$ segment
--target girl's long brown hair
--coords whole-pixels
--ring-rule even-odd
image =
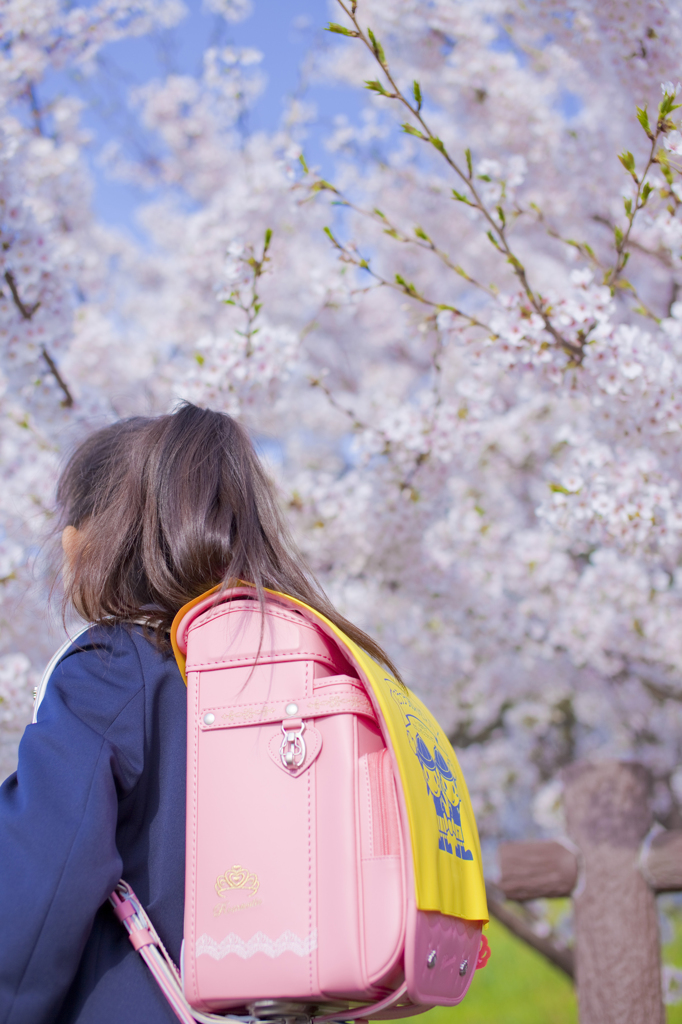
[[[362,648],[398,675],[391,661],[379,645],[335,610],[297,549],[282,516],[272,488],[245,429],[226,414],[185,404],[172,414],[124,420],[91,434],[73,453],[59,479],[57,494],[60,528],[73,525],[79,532],[79,543],[65,582],[65,607],[72,603],[88,621],[146,621],[160,647],[169,649],[168,635],[174,616],[183,605],[220,583],[230,587],[243,580],[255,586],[262,607],[265,587],[296,597],[326,616]]]

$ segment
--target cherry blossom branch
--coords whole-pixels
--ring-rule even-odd
[[[667,157],[660,149],[660,138],[677,127],[668,115],[681,106],[674,103],[676,93],[666,91],[662,100],[659,104],[655,130],[651,127],[646,106],[637,109],[637,118],[650,143],[649,152],[644,169],[639,175],[636,170],[635,159],[632,153],[627,151],[619,155],[620,162],[633,179],[636,187],[634,198],[624,198],[624,204],[627,226],[624,232],[617,224],[613,226],[616,251],[616,260],[614,266],[607,271],[604,277],[604,283],[609,285],[614,292],[617,287],[624,287],[634,290],[629,281],[618,282],[631,254],[628,248],[635,219],[638,213],[645,207],[654,188],[646,179],[653,164],[659,164],[668,183],[672,185],[672,174]],[[643,305],[640,312],[649,313]]]
[[[312,388],[317,388],[324,393],[330,405],[336,410],[351,420],[353,428],[357,431],[369,429],[368,425],[359,420],[353,411],[338,402],[330,388],[325,384],[322,376],[309,376],[308,380]],[[376,432],[383,433],[372,428]]]
[[[69,388],[61,374],[53,358],[45,346],[41,345],[41,353],[47,364],[49,369],[63,393],[64,397],[61,403],[63,407],[69,408],[73,406],[74,400]]]
[[[50,371],[64,396],[61,403],[63,407],[71,408],[74,404],[73,396],[66,382],[62,376],[54,360],[45,345],[41,345],[40,351]],[[24,303],[19,294],[15,278],[11,270],[7,270],[4,275],[5,280],[10,290],[14,303],[24,320],[30,321],[40,306],[40,301],[28,306]]]
[[[326,226],[324,230],[332,244],[341,255],[341,260],[366,271],[376,281],[378,286],[386,287],[401,293],[436,311],[448,311],[460,318],[467,321],[467,326],[478,327],[488,332],[493,339],[497,337],[488,324],[450,304],[440,303],[427,298],[421,294],[413,283],[407,281],[399,274],[395,274],[395,280],[391,281],[385,278],[372,269],[369,259],[353,253],[351,249],[337,240],[330,228]]]
[[[628,281],[623,280],[621,285],[612,287],[612,294],[618,286],[622,290],[627,289],[639,304],[633,311],[652,320],[659,325],[662,317],[656,315],[647,305],[635,285]],[[629,250],[635,249],[650,257],[658,259],[663,262],[672,270],[672,262],[669,258],[665,260],[663,256],[645,248],[632,239],[629,240]],[[593,220],[606,226],[615,231],[614,223],[607,218],[600,215],[594,215]],[[610,270],[606,272],[604,280],[608,281]],[[625,254],[630,256],[629,251]],[[668,309],[668,316],[671,314]]]
[[[39,300],[31,306],[25,305],[19,294],[14,276],[12,271],[8,270],[4,276],[12,295],[13,300],[21,315],[26,320],[30,320],[40,306]]]
[[[662,263],[669,270],[675,270],[674,262],[670,251],[661,247],[656,250],[649,248],[630,236],[629,243],[629,248]],[[557,232],[547,229],[549,235],[569,245],[575,246],[583,255],[588,255],[596,266],[603,269],[603,266],[589,246],[584,243],[578,243],[562,237]],[[596,223],[604,225],[613,233],[615,226],[614,221],[602,214],[593,214],[591,219]]]
[[[380,225],[385,234],[409,246],[432,252],[444,265],[475,287],[483,291],[492,298],[496,298],[494,291],[469,275],[460,265],[453,262],[447,253],[434,243],[422,228],[418,226],[414,228],[414,237],[407,234],[399,228],[378,208],[368,210],[354,203],[332,184],[318,177],[309,188],[309,192],[313,195],[322,191],[328,191],[339,197],[332,204],[347,207],[362,217]],[[301,163],[306,174],[310,173],[304,159],[300,157]]]
[[[644,171],[640,177],[636,174],[634,158],[630,152],[623,153],[619,157],[620,161],[632,177],[636,185],[636,192],[634,200],[628,198],[624,199],[624,204],[627,221],[627,227],[624,233],[617,225],[613,227],[616,246],[616,264],[606,272],[604,280],[614,290],[618,286],[617,282],[628,261],[630,254],[627,248],[636,215],[644,207],[653,188],[649,183],[645,181],[646,176],[656,159],[655,153],[661,132],[659,120],[655,136],[649,132],[651,143],[649,154]]]
[[[468,190],[474,201],[453,189],[454,198],[479,211],[489,225],[487,236],[495,248],[505,256],[535,312],[540,316],[547,331],[557,345],[565,351],[578,363],[582,360],[583,347],[564,337],[553,325],[542,297],[531,288],[524,266],[512,250],[507,239],[505,214],[501,206],[496,207],[497,219],[488,210],[475,184],[470,151],[466,151],[467,168],[466,173],[451,156],[441,139],[433,133],[421,113],[422,103],[421,89],[417,82],[413,82],[414,105],[407,99],[394,79],[381,44],[369,27],[365,34],[356,16],[357,2],[352,0],[350,8],[344,0],[336,1],[355,27],[351,30],[332,22],[327,30],[343,35],[359,38],[378,63],[391,87],[391,93],[377,80],[366,82],[366,87],[387,98],[396,100],[406,108],[412,118],[419,123],[421,131],[409,123],[403,125],[404,131],[434,146]]]
[[[574,239],[563,236],[560,232],[548,225],[543,212],[536,203],[531,202],[529,207],[536,219],[538,223],[542,225],[548,236],[576,250],[583,258],[588,259],[596,268],[603,269],[602,264],[592,248],[587,242],[580,242]],[[598,220],[598,217],[593,217],[594,220]]]
[[[254,256],[253,249],[249,248],[250,255],[240,260],[252,269],[251,295],[249,303],[243,303],[238,291],[231,292],[229,298],[224,300],[225,304],[234,306],[242,311],[246,318],[246,327],[244,331],[236,331],[237,334],[244,337],[246,342],[245,355],[249,358],[253,353],[253,339],[259,328],[255,327],[255,323],[262,308],[258,291],[258,283],[265,270],[265,265],[270,259],[267,255],[272,237],[272,230],[268,228],[265,232],[263,250],[260,260]]]
[[[630,281],[618,281],[633,249],[660,262],[669,270],[674,270],[674,261],[670,252],[662,248],[656,251],[648,248],[632,237],[632,228],[636,214],[644,208],[653,189],[645,180],[651,166],[657,163],[663,164],[665,174],[670,168],[669,161],[655,151],[662,133],[676,126],[670,121],[658,121],[656,135],[650,130],[646,108],[638,109],[638,119],[646,131],[651,143],[648,160],[641,176],[636,175],[634,157],[628,152],[619,155],[619,160],[637,183],[637,192],[634,200],[626,198],[624,202],[628,225],[625,232],[611,219],[601,214],[593,214],[592,220],[607,227],[614,235],[616,242],[616,265],[606,269],[589,244],[565,237],[559,232],[546,224],[544,214],[534,203],[530,204],[538,222],[544,226],[548,236],[576,249],[582,257],[588,259],[596,269],[602,270],[604,283],[610,285],[613,294],[617,288],[630,290],[639,303],[635,311],[659,323],[661,319],[647,306],[636,288]],[[672,189],[664,194],[674,203],[676,211],[682,204]],[[668,183],[672,184],[672,175],[667,172]],[[668,307],[668,317],[672,303],[674,298]]]

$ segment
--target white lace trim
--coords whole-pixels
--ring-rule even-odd
[[[274,959],[286,952],[291,952],[300,957],[306,957],[317,948],[317,931],[313,930],[308,936],[302,938],[290,931],[284,931],[275,941],[260,931],[247,941],[232,932],[219,943],[205,933],[197,940],[196,956],[208,955],[215,960],[220,960],[230,954],[235,954],[243,959],[247,959],[260,952]]]

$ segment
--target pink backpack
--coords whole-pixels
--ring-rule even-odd
[[[459,1004],[489,951],[480,930],[487,919],[477,836],[463,779],[448,742],[418,700],[316,611],[284,595],[268,595],[264,617],[252,587],[206,595],[182,609],[174,624],[174,648],[188,688],[186,880],[183,953],[178,972],[135,895],[122,880],[110,900],[181,1022],[233,1019],[214,1015],[231,1011],[252,1020],[324,1021],[408,1016],[433,1006]]]

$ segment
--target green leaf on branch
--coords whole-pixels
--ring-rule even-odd
[[[649,123],[648,114],[646,106],[642,108],[637,107],[637,119],[647,135],[647,136],[651,141],[655,140]]]
[[[617,157],[625,169],[629,172],[637,184],[638,180],[635,170],[635,159],[631,152],[627,151]]]
[[[675,104],[674,101],[676,97],[676,94],[672,94],[666,93],[663,99],[659,105],[659,119],[665,119],[668,114],[675,110],[680,108],[680,104]]]
[[[468,147],[465,151],[465,155],[467,166],[468,172],[468,176],[471,180],[473,174],[472,165],[472,161],[471,152]]]
[[[336,189],[332,184],[328,182],[323,179],[318,179],[310,188],[311,191],[315,193],[324,190],[328,190],[334,193],[338,193]]]
[[[435,148],[440,152],[444,154],[445,152],[445,147],[442,141],[437,137],[431,135],[430,141]]]
[[[203,366],[205,362],[205,357],[200,353],[195,353],[195,359],[199,366]]]
[[[365,88],[375,92],[383,96],[393,96],[387,92],[381,82],[377,80],[365,80]]]
[[[410,124],[408,123],[403,123],[401,126],[404,132],[408,134],[412,135],[421,139],[426,139],[426,136],[420,131]]]
[[[269,248],[273,233],[269,227],[265,232],[264,241],[264,255],[266,254]]]
[[[507,258],[507,262],[512,265],[514,269],[517,273],[521,273],[524,271],[524,267],[517,257],[510,253]]]
[[[422,101],[422,96],[420,86],[418,82],[415,79],[413,82],[413,94],[415,101],[417,105],[417,111],[421,111]]]
[[[625,212],[628,217],[631,215],[632,209],[632,200],[629,198],[624,199],[624,206]]]
[[[465,203],[468,205],[473,205],[469,199],[464,195],[460,193],[456,190],[452,188],[452,193],[454,198],[458,201]]]
[[[330,22],[325,31],[351,37],[358,37],[359,33],[357,31],[351,30],[337,23]]]
[[[566,243],[576,248],[579,252],[583,252],[596,262],[596,257],[593,250],[589,244],[585,242],[582,243],[572,239],[566,239]]]
[[[367,31],[372,47],[374,53],[376,57],[384,67],[386,63],[386,60],[383,48],[381,44],[375,36],[371,29],[368,28]]]
[[[396,283],[408,294],[414,297],[419,297],[417,290],[414,284],[406,281],[400,274],[396,274],[395,279]]]
[[[643,187],[641,195],[641,206],[643,207],[647,202],[650,195],[654,190],[650,183],[646,182]]]
[[[431,242],[431,240],[421,227],[415,227],[414,232],[417,237],[427,242]]]
[[[623,232],[620,227],[616,226],[614,228],[614,235],[617,248],[619,248],[622,246],[624,237]]]
[[[309,169],[303,154],[301,153],[299,156],[299,161],[302,167],[305,174],[309,174]]]
[[[498,216],[503,227],[506,226],[506,220],[503,208],[501,206],[497,206],[496,209]]]
[[[487,236],[491,242],[498,251],[501,251],[498,241],[495,238],[491,230],[487,230]]]
[[[327,225],[323,229],[324,232],[335,247],[342,249],[342,247],[336,239],[333,234],[331,230]]]
[[[381,219],[386,220],[386,216],[377,208],[373,208],[373,213],[380,217]]]
[[[567,494],[572,493],[568,489],[561,485],[552,482],[549,486],[550,490],[555,493]]]

